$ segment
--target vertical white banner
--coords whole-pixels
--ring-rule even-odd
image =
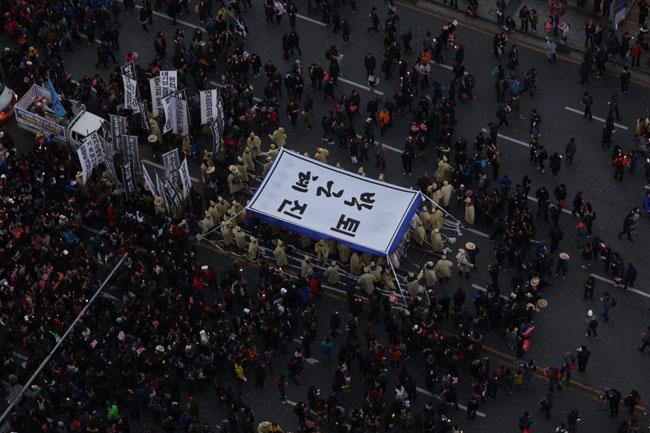
[[[201,123],[202,125],[210,123],[214,120],[217,114],[218,110],[218,89],[213,89],[211,90],[205,90],[199,92],[200,99],[201,117]]]
[[[184,199],[188,197],[190,193],[191,187],[191,182],[189,170],[187,160],[187,158],[185,158],[179,169],[179,173],[183,190],[183,197]]]
[[[160,82],[160,77],[149,78],[151,96],[152,112],[154,117],[158,117],[162,108],[162,90]]]

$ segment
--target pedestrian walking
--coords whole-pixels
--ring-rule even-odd
[[[549,63],[556,63],[556,55],[557,45],[550,37],[546,37],[546,56]]]
[[[644,353],[645,348],[649,346],[650,346],[650,326],[649,326],[646,331],[642,334],[641,345],[638,349],[641,353]]]
[[[584,299],[589,299],[593,300],[594,298],[593,297],[595,285],[595,280],[593,276],[589,276],[587,280],[584,284],[583,300]]]
[[[622,235],[626,234],[628,239],[628,240],[632,241],[633,240],[631,235],[636,225],[634,221],[633,214],[630,212],[625,218],[623,222],[623,231],[618,234],[618,238],[620,239]]]
[[[519,430],[523,432],[524,433],[530,433],[530,427],[532,426],[533,422],[532,418],[529,412],[525,411],[521,417],[519,418],[518,423]]]
[[[591,353],[588,349],[586,345],[583,345],[578,348],[577,355],[578,371],[581,372],[585,372]],[[568,425],[571,425],[570,421]]]
[[[605,291],[603,295],[600,299],[603,307],[603,311],[601,315],[604,319],[605,323],[609,321],[609,312],[612,308],[616,306],[616,300],[609,292]]]
[[[566,166],[567,164],[570,168],[573,164],[573,159],[576,153],[577,147],[575,140],[576,139],[572,137],[567,144],[565,150],[566,162]]]
[[[281,400],[283,403],[287,401],[286,390],[288,386],[288,382],[285,376],[284,375],[280,375],[276,377],[275,381],[278,387],[278,389],[280,394]]]
[[[412,163],[414,159],[414,155],[410,149],[405,149],[402,153],[403,175],[406,175],[411,176],[412,174]]]
[[[589,309],[587,319],[586,317],[587,328],[585,336],[590,337],[593,333],[594,339],[598,340],[597,332],[598,322],[594,315],[593,311]]]
[[[543,396],[542,397],[540,401],[540,410],[545,414],[547,419],[550,419],[550,413],[553,406],[553,397],[551,393],[548,393]]]
[[[629,85],[631,78],[631,74],[629,70],[628,66],[623,66],[623,70],[619,76],[620,84],[620,91],[625,94],[629,94]]]
[[[540,115],[538,114],[537,109],[533,109],[531,112],[529,119],[529,132],[532,138],[534,136],[533,132],[534,130],[539,138],[541,135],[540,127],[542,120]]]

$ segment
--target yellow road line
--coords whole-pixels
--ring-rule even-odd
[[[453,21],[453,18],[447,17],[423,8],[410,4],[399,1],[394,1],[397,5],[447,21]],[[488,36],[494,36],[494,33],[491,32],[470,24],[458,20],[459,26],[464,27]],[[545,55],[545,50],[530,44],[517,40],[517,45]],[[561,54],[556,54],[556,58],[580,65],[583,62]],[[650,89],[650,84],[633,78],[630,82]],[[607,75],[618,78],[618,76],[611,72],[607,72]]]

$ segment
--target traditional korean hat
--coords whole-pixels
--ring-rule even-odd
[[[537,302],[537,306],[540,308],[546,308],[548,305],[548,301],[545,299],[539,299]]]
[[[537,276],[535,276],[531,278],[530,283],[531,286],[536,287],[538,286],[540,282],[540,278]]]
[[[561,252],[559,255],[560,258],[564,260],[569,260],[570,258],[569,254],[568,254],[565,252]]]
[[[465,247],[466,249],[471,251],[476,249],[476,245],[472,242],[467,242],[465,245]]]
[[[148,142],[153,143],[157,141],[157,136],[153,134],[152,134],[148,136]]]

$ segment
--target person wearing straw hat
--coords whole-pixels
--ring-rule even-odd
[[[470,278],[471,271],[475,266],[470,262],[466,252],[464,249],[460,248],[456,256],[456,260],[458,268],[458,273],[460,277],[464,275],[466,279]]]
[[[253,236],[250,236],[248,248],[248,259],[254,262],[256,262],[259,256],[259,242],[257,238]]]
[[[570,255],[565,252],[560,252],[556,267],[556,271],[555,275],[556,277],[561,275],[561,279],[565,279],[569,267],[569,263]]]
[[[217,199],[216,206],[215,206],[219,216],[218,220],[222,221],[225,215],[226,215],[228,210],[230,207],[230,203],[221,196],[220,195]]]
[[[430,240],[433,253],[437,253],[441,252],[444,248],[444,243],[442,239],[442,235],[440,233],[440,229],[436,228],[432,230]]]
[[[207,158],[204,157],[201,164],[200,169],[201,175],[201,179],[204,184],[208,183],[207,182],[208,169],[213,166],[213,164],[211,160]]]
[[[301,262],[301,278],[308,278],[312,276],[314,272],[314,270],[311,264],[311,258],[307,255],[306,254]]]
[[[220,223],[221,222],[220,215],[217,209],[217,204],[215,201],[211,200],[209,202],[209,206],[207,210],[207,211],[210,215],[215,223]]]
[[[282,268],[280,267],[284,267],[288,265],[288,263],[284,246],[284,244],[282,240],[278,240],[277,245],[273,253],[275,258],[277,267]]]
[[[323,275],[326,279],[328,285],[335,287],[337,286],[340,280],[340,269],[336,261],[332,260],[330,264],[325,271]]]
[[[324,239],[322,239],[316,244],[315,249],[315,253],[317,254],[317,258],[318,262],[322,265],[326,263],[327,262],[330,251],[329,245],[326,243]]]
[[[157,159],[158,156],[157,156],[160,151],[160,142],[158,138],[155,134],[153,134],[153,133],[149,135],[147,140],[150,146],[151,146],[151,150],[153,159]]]
[[[474,265],[475,269],[479,268],[476,265],[476,260],[479,250],[475,243],[471,242],[467,242],[465,245],[465,248],[467,252],[467,255],[471,263]]]
[[[164,202],[163,198],[159,196],[156,196],[154,200],[154,207],[155,215],[158,217],[166,216],[167,212]]]
[[[242,229],[240,226],[235,226],[233,230],[233,235],[235,243],[236,246],[238,250],[242,251],[246,249],[246,234]]]
[[[151,133],[151,134],[155,136],[157,140],[159,145],[162,144],[162,133],[157,121],[153,119],[150,119]]]
[[[220,228],[222,236],[224,243],[226,246],[230,246],[234,244],[233,233],[233,224],[229,221],[225,221],[221,224]]]
[[[445,181],[448,181],[453,171],[453,167],[448,163],[447,155],[443,155],[442,159],[438,160],[438,166],[434,175],[436,182],[441,183]]]
[[[243,182],[238,168],[234,165],[230,165],[229,168],[230,173],[227,178],[227,182],[230,194],[233,195],[237,193],[243,189]]]
[[[359,287],[370,297],[375,289],[374,284],[374,276],[370,271],[370,267],[366,266],[363,270],[363,274],[359,277],[358,282]]]

